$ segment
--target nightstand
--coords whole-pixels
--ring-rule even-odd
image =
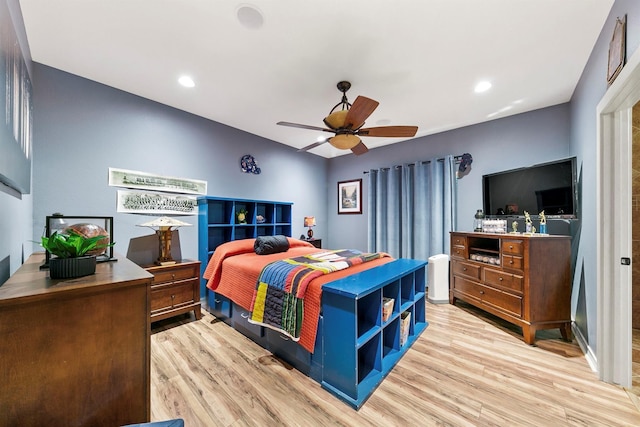
[[[154,279],[151,285],[151,322],[193,311],[197,320],[201,319],[200,286],[200,261],[184,260],[175,264],[160,266],[155,265],[144,267],[147,271],[154,275]]]
[[[322,239],[313,239],[309,240],[306,240],[307,242],[312,244],[314,247],[318,248],[322,248]]]

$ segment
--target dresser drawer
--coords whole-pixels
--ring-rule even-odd
[[[504,240],[502,243],[502,253],[505,254],[522,255],[524,246],[523,241],[519,240]]]
[[[469,263],[454,261],[452,264],[453,275],[462,275],[476,280],[480,280],[480,276],[481,268],[480,266]]]
[[[483,280],[486,284],[499,287],[517,291],[522,293],[523,285],[523,277],[504,272],[504,271],[487,268],[483,270],[484,274],[484,278]]]
[[[465,236],[461,236],[453,235],[451,239],[451,245],[454,246],[460,246],[464,249],[467,245],[467,241]]]
[[[259,339],[264,336],[264,327],[260,325],[251,323],[248,321],[252,313],[237,304],[233,303],[231,313],[234,328],[245,335],[254,340]]]
[[[154,275],[154,280],[151,286],[160,284],[198,277],[199,275],[199,264],[193,264],[189,265],[178,265],[156,271],[153,269],[148,270]]]
[[[467,259],[466,250],[466,248],[461,246],[452,246],[451,250],[451,254],[452,258],[454,258]]]
[[[517,317],[522,317],[522,296],[515,295],[490,287],[461,278],[455,276],[454,281],[454,289],[459,292],[469,296],[472,300],[479,301],[485,305]]]
[[[183,305],[194,304],[194,286],[198,286],[198,278],[194,279],[175,282],[169,285],[156,285],[151,290],[151,313],[166,309],[176,308]]]
[[[503,268],[513,269],[518,270],[522,270],[524,265],[522,256],[504,255],[503,253],[502,258],[502,264]]]

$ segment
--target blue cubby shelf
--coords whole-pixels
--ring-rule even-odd
[[[324,315],[323,356],[322,386],[354,408],[359,409],[427,327],[425,299],[425,261],[406,259],[398,259],[388,263],[324,285],[323,290],[322,308]],[[400,346],[400,317],[405,310],[411,313],[408,340]],[[395,302],[392,314],[387,321],[382,322],[382,311],[383,297],[394,298]]]
[[[218,246],[229,241],[279,234],[291,237],[292,202],[285,202],[229,198],[209,196],[201,196],[197,198],[198,208],[198,257],[201,262],[201,278],[213,253]],[[239,224],[235,214],[241,210],[247,210],[246,224]],[[215,307],[223,306],[226,310],[228,302],[224,300],[223,304],[214,303],[213,313],[228,317],[226,311],[218,311]],[[207,295],[206,282],[203,278],[201,285],[201,295]],[[206,300],[219,301],[220,299],[213,295]],[[260,215],[262,222],[257,222]]]

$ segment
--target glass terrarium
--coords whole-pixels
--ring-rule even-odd
[[[87,237],[91,237],[99,235],[105,235],[104,244],[112,242],[113,232],[113,217],[97,216],[67,216],[60,214],[54,214],[50,216],[46,216],[44,233],[44,237],[48,237],[56,231],[63,232],[71,229]],[[95,252],[97,262],[115,261],[113,249],[113,245]],[[45,251],[45,261],[41,268],[48,268],[49,262],[51,255],[48,251]]]

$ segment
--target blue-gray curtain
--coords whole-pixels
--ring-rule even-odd
[[[450,155],[444,158],[386,168],[370,170],[368,175],[368,251],[384,251],[397,258],[410,258],[426,260],[434,254],[449,253],[449,232],[456,228],[456,167],[454,157]]]

